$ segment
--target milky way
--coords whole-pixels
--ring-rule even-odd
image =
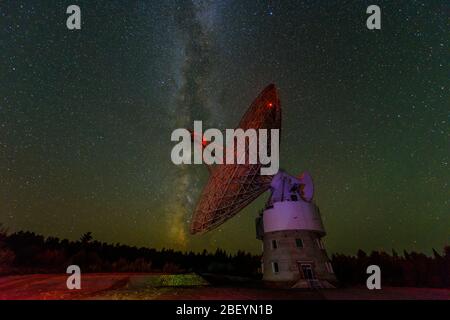
[[[177,86],[175,93],[175,106],[174,122],[179,127],[191,128],[194,120],[201,119],[206,122],[210,116],[214,94],[208,87],[214,63],[214,50],[211,45],[214,39],[211,30],[215,21],[207,20],[215,13],[211,1],[197,1],[195,2],[184,2],[175,9],[174,18],[177,31],[175,35],[178,39],[179,45],[175,50],[182,53],[174,64],[179,66]],[[188,248],[188,239],[186,235],[189,223],[189,218],[195,206],[194,197],[198,196],[195,191],[199,186],[199,176],[186,165],[178,169],[172,179],[174,193],[168,200],[168,205],[166,209],[166,222],[169,227],[169,235],[177,247]]]

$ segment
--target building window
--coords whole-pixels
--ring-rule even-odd
[[[272,249],[277,249],[278,247],[277,240],[272,240]]]
[[[304,244],[303,246],[303,242],[302,239],[297,238],[296,240],[295,238],[296,246],[296,247],[301,248],[303,248]]]
[[[325,249],[325,248],[321,239],[319,238],[317,238],[316,241],[317,246],[321,249]]]
[[[328,272],[333,274],[334,272],[332,265],[330,262],[326,262],[325,265]]]
[[[272,262],[272,269],[273,273],[278,273],[279,271],[279,267],[277,262]]]

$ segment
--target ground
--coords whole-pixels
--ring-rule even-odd
[[[82,274],[81,290],[68,290],[66,286],[67,275],[29,275],[0,277],[0,300],[11,299],[19,300],[26,299],[51,300],[58,299],[86,299],[90,300],[119,299],[134,299],[171,300],[175,299],[186,300],[214,299],[221,300],[241,300],[310,299],[342,299],[346,300],[361,299],[392,299],[396,300],[417,299],[450,300],[450,289],[414,288],[403,288],[385,287],[380,290],[369,290],[363,287],[306,291],[298,289],[277,289],[265,288],[259,284],[232,281],[228,284],[210,284],[204,278],[194,274],[184,275],[156,274],[104,273],[106,274]]]

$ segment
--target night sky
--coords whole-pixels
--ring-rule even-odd
[[[269,195],[264,195],[235,217],[207,235],[191,236],[188,231],[192,210],[207,176],[204,166],[177,167],[171,163],[171,132],[178,127],[191,128],[194,120],[202,120],[205,127],[234,128],[250,103],[266,85],[273,82],[279,87],[283,113],[280,166],[295,176],[304,170],[310,171],[315,181],[316,197],[328,235],[324,240],[329,252],[355,253],[357,249],[417,250],[429,253],[433,247],[440,251],[450,240],[450,1],[241,1],[105,1],[8,1],[0,2],[0,221],[12,231],[23,230],[77,240],[85,231],[92,231],[96,240],[142,246],[188,250],[215,249],[261,251],[261,244],[255,237],[254,219]],[[366,28],[366,7],[376,3],[382,8],[382,30],[372,32]],[[77,3],[82,9],[82,31],[69,31],[66,27],[66,7]]]

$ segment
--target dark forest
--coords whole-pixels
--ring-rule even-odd
[[[65,273],[67,266],[74,264],[79,266],[83,272],[148,272],[179,273],[194,272],[202,274],[219,274],[237,276],[255,279],[261,278],[260,261],[262,257],[241,251],[234,254],[228,254],[225,250],[218,249],[214,252],[184,252],[167,249],[138,248],[118,243],[114,244],[103,243],[95,240],[91,232],[84,233],[78,241],[71,241],[54,237],[46,237],[30,232],[19,232],[8,234],[5,228],[0,228],[0,275],[43,273]],[[331,261],[340,286],[364,285],[367,278],[366,270],[369,265],[378,265],[382,271],[382,283],[386,286],[430,287],[440,288],[450,287],[450,246],[446,246],[441,254],[433,249],[433,256],[428,256],[422,253],[404,251],[402,256],[393,250],[391,254],[384,252],[372,251],[369,255],[360,249],[355,256],[340,254],[332,254]]]

